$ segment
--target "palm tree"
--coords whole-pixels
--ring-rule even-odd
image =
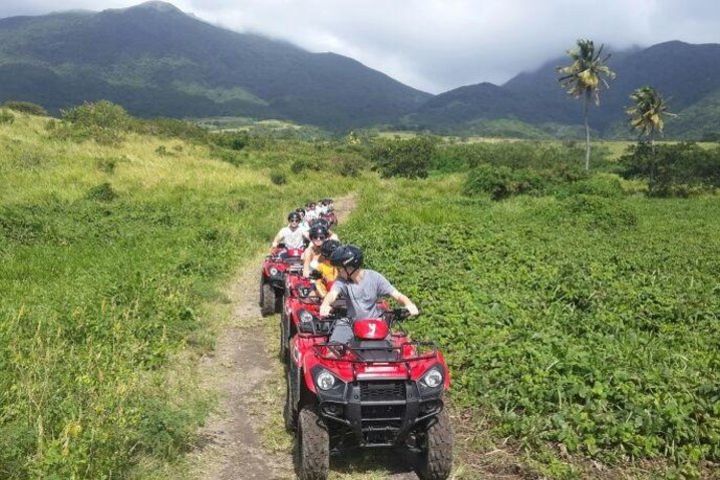
[[[635,90],[630,96],[634,103],[634,106],[627,108],[626,112],[630,117],[629,121],[632,128],[636,129],[639,133],[639,137],[646,137],[654,153],[654,141],[656,133],[662,134],[665,116],[678,116],[667,111],[668,108],[665,100],[657,90],[650,86],[645,86]]]
[[[593,40],[578,39],[576,48],[566,51],[573,63],[564,67],[557,67],[557,72],[563,75],[558,79],[561,86],[566,89],[568,94],[583,101],[583,112],[586,135],[586,151],[585,168],[589,171],[590,153],[590,133],[588,121],[588,109],[590,101],[594,99],[595,104],[599,105],[599,92],[601,87],[610,88],[606,78],[610,80],[616,77],[606,64],[610,54],[601,59],[603,44],[596,53]]]

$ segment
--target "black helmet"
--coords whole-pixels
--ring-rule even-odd
[[[333,252],[341,245],[339,241],[334,239],[328,239],[322,244],[321,249],[321,255],[326,258],[330,259]]]
[[[330,225],[329,223],[326,219],[322,218],[318,218],[314,220],[314,225],[321,226],[325,227],[325,229],[329,230]]]
[[[326,239],[329,235],[327,228],[322,225],[318,225],[316,224],[310,228],[309,233],[309,238],[312,240],[320,238]]]
[[[335,250],[331,255],[330,260],[333,265],[340,268],[347,267],[357,269],[361,267],[363,263],[363,253],[360,248],[352,245],[346,245],[336,248]]]
[[[288,222],[290,222],[294,221],[301,222],[302,220],[300,214],[294,211],[288,215]]]

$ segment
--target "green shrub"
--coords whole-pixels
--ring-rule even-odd
[[[636,225],[638,221],[637,216],[627,204],[611,199],[594,195],[579,194],[566,198],[562,203],[562,208],[567,213],[562,216],[574,224],[581,224],[591,228],[596,228],[611,231],[621,228],[632,227]]]
[[[478,166],[469,172],[464,187],[464,193],[471,196],[481,194],[489,194],[493,200],[501,200],[515,195],[541,192],[545,181],[539,173],[528,169],[514,169],[504,166],[493,166],[486,163]]]
[[[82,105],[61,111],[62,119],[66,121],[71,122],[77,126],[88,127],[97,127],[107,129],[126,131],[131,126],[132,118],[122,106],[114,104],[106,100],[102,100],[94,103],[87,102]]]
[[[2,106],[9,109],[22,113],[38,116],[48,116],[48,112],[41,106],[34,103],[23,101],[6,101]]]
[[[0,124],[11,124],[14,122],[15,118],[13,114],[7,111],[2,110],[1,112],[0,110]]]
[[[551,167],[514,167],[503,165],[480,164],[468,172],[464,186],[464,193],[470,196],[482,194],[489,194],[493,200],[500,200],[514,195],[527,194],[538,195],[555,193],[586,177],[586,173],[562,163]]]
[[[330,161],[333,166],[333,170],[337,173],[345,177],[358,177],[362,169],[366,167],[366,162],[364,158],[359,155],[342,155],[344,156],[333,157]]]
[[[556,170],[569,178],[580,178],[585,175],[583,168],[584,149],[579,147],[574,143],[558,145],[542,142],[521,141],[517,142],[480,143],[439,145],[432,158],[432,169],[443,172],[458,172],[467,171],[481,164],[501,165],[516,169],[521,168],[530,168],[538,170]],[[602,147],[593,149],[591,162],[594,166],[594,170],[606,170],[611,167],[608,161],[608,150]]]
[[[222,147],[237,151],[242,150],[249,145],[250,141],[249,136],[247,132],[223,132],[212,134],[211,138],[212,142]]]
[[[571,195],[582,194],[592,195],[609,198],[617,198],[625,195],[620,179],[616,174],[598,173],[587,179],[581,180],[563,185],[559,186],[556,193],[559,197],[563,197]]]
[[[157,147],[155,151],[156,154],[160,156],[172,156],[176,155],[173,152],[169,151],[165,145],[160,145],[162,146]]]
[[[270,175],[271,182],[276,185],[283,185],[287,183],[287,179],[285,174],[281,172],[272,172]]]
[[[626,178],[638,178],[646,180],[648,184],[648,195],[660,197],[685,197],[697,193],[712,191],[720,186],[720,147],[705,149],[694,143],[665,144],[652,146],[646,143],[641,143],[629,147],[626,153],[620,158],[619,162],[622,168],[622,175]]]
[[[104,100],[94,103],[86,103],[82,105],[61,111],[63,121],[60,127],[51,129],[54,138],[79,142],[93,140],[102,145],[116,145],[122,142],[124,138],[123,133],[127,132],[133,125],[134,119],[128,115],[124,108]]]
[[[233,165],[238,166],[243,163],[244,158],[242,153],[220,147],[211,144],[210,153],[211,157],[224,161]]]
[[[103,157],[101,158],[96,158],[95,163],[96,168],[102,172],[110,174],[114,173],[118,163],[127,161],[127,158],[123,157]]]
[[[374,167],[384,177],[403,177],[413,179],[427,177],[433,154],[435,150],[436,140],[429,137],[418,137],[413,139],[403,140],[384,140],[372,146],[370,153],[370,158],[374,163]]]
[[[109,202],[117,198],[118,196],[117,192],[113,188],[109,182],[105,182],[103,183],[91,188],[87,193],[86,196],[87,199],[99,201],[104,202]]]
[[[316,159],[298,158],[291,163],[290,169],[293,174],[298,174],[305,170],[320,171],[327,166],[322,162],[321,162]]]
[[[162,118],[145,120],[133,119],[128,125],[139,134],[153,135],[178,138],[188,141],[199,143],[206,143],[210,138],[207,130],[194,123],[178,119]]]

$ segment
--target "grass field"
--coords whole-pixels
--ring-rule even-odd
[[[597,179],[629,190],[579,194],[568,190],[535,196],[523,195],[498,202],[462,194],[467,163],[463,146],[440,158],[456,163],[424,180],[380,180],[365,168],[361,145],[252,138],[239,150],[131,133],[115,145],[59,140],[46,119],[13,113],[13,121],[0,123],[0,351],[0,479],[172,478],[168,468],[193,444],[195,432],[213,402],[195,387],[190,360],[214,344],[207,305],[225,302],[220,288],[237,266],[267,244],[290,208],[311,199],[357,190],[359,203],[349,222],[339,228],[342,238],[366,248],[369,266],[379,270],[419,304],[425,315],[406,324],[415,336],[436,340],[447,353],[454,379],[452,402],[458,425],[458,479],[476,479],[487,452],[502,451],[530,477],[586,478],[602,471],[607,478],[711,477],[720,459],[720,370],[718,318],[720,311],[720,205],[712,194],[682,199],[647,199],[636,183],[615,181],[607,172]],[[289,437],[280,431],[279,410],[265,438],[279,450],[289,449]],[[602,142],[594,151],[611,160],[625,148],[626,142]],[[523,149],[508,149],[506,161]]]
[[[131,135],[120,145],[111,146],[55,140],[45,128],[46,119],[15,114],[15,122],[0,125],[0,333],[0,479],[128,478],[137,464],[172,462],[192,441],[195,429],[207,411],[209,400],[193,394],[192,378],[167,379],[168,364],[179,352],[208,349],[212,344],[204,318],[203,303],[221,296],[217,288],[245,257],[255,254],[279,228],[290,208],[321,194],[335,195],[352,187],[347,179],[329,174],[310,178],[302,175],[275,186],[270,180],[271,169],[279,169],[286,157],[279,151],[269,155],[242,152],[240,167],[212,158],[208,147],[165,138]]]

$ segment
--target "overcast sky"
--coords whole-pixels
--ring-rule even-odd
[[[238,31],[250,31],[288,40],[311,51],[331,51],[352,57],[411,86],[434,93],[465,85],[488,81],[500,84],[521,71],[532,70],[549,59],[561,55],[579,38],[589,38],[621,48],[635,45],[646,46],[664,41],[677,39],[693,43],[720,43],[720,0],[606,0],[599,2],[572,0],[172,0],[174,5],[207,21]],[[0,0],[0,18],[17,15],[32,15],[72,9],[100,10],[138,4],[141,0]]]

